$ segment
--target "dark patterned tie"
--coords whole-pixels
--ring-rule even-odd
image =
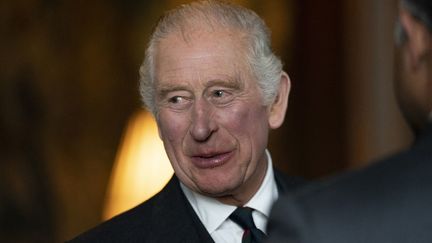
[[[255,226],[252,216],[252,213],[253,209],[246,207],[238,207],[229,217],[229,218],[244,229],[244,232],[242,238],[242,243],[259,243],[263,242],[266,238],[266,235],[259,229]]]

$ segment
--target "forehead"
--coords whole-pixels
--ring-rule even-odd
[[[156,49],[155,62],[155,72],[158,82],[163,82],[167,80],[178,79],[219,79],[225,76],[233,77],[235,75],[247,75],[251,73],[246,57],[246,53],[247,48],[245,39],[243,35],[231,30],[208,30],[204,29],[185,33],[174,32],[169,35],[160,41]]]

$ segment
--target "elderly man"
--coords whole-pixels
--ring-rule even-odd
[[[283,123],[290,89],[289,76],[283,71],[281,61],[271,52],[269,32],[263,21],[253,12],[242,7],[214,1],[203,1],[181,6],[163,16],[152,34],[141,70],[140,90],[145,104],[156,117],[160,135],[173,168],[176,174],[164,189],[148,201],[108,221],[76,238],[77,242],[259,242],[264,238],[267,219],[272,204],[280,192],[296,186],[299,182],[295,178],[283,176],[273,169],[270,153],[266,150],[269,130],[277,128]]]
[[[416,140],[411,149],[376,163],[369,168],[348,174],[319,185],[312,185],[297,191],[292,195],[281,197],[272,211],[269,224],[270,242],[325,243],[432,243],[432,50],[432,0],[402,0],[400,6],[399,23],[397,31],[402,60],[401,64],[402,78],[396,84],[399,102],[404,114],[416,132]]]

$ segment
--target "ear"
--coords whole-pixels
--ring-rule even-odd
[[[288,104],[288,99],[291,86],[291,83],[288,75],[284,72],[283,71],[280,80],[279,89],[278,89],[276,97],[272,104],[269,107],[269,115],[268,119],[269,125],[271,129],[275,129],[281,126],[284,120]]]
[[[410,67],[417,69],[420,64],[422,60],[430,50],[430,42],[429,37],[430,39],[429,33],[425,25],[420,22],[411,15],[408,11],[401,7],[399,14],[401,24],[405,30],[408,38],[405,44],[408,52],[408,59]]]

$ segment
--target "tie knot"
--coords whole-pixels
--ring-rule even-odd
[[[266,237],[266,236],[262,231],[257,228],[253,220],[252,213],[253,209],[246,207],[238,207],[229,217],[230,219],[241,227],[243,228],[244,232],[242,238],[242,243],[259,243],[263,242]]]
[[[252,213],[253,209],[252,209],[248,207],[238,207],[229,217],[229,218],[244,229],[252,229],[256,228],[256,227],[253,220]]]

